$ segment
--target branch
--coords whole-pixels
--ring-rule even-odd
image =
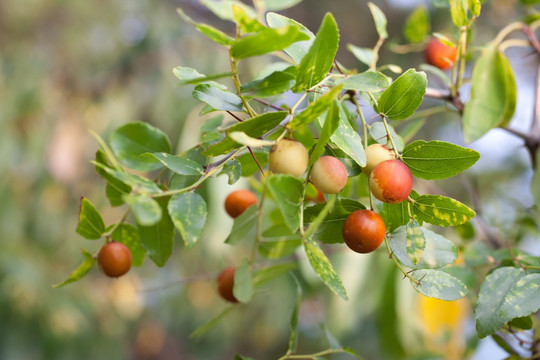
[[[454,97],[449,90],[445,90],[427,87],[426,90],[425,96],[432,98],[446,101],[452,104],[460,113],[461,116],[464,110],[464,105],[460,98],[458,92]]]

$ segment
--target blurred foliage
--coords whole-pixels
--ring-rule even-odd
[[[228,72],[226,61],[214,45],[178,19],[175,9],[180,5],[201,19],[212,16],[193,0],[156,2],[123,0],[94,2],[41,0],[1,0],[0,5],[0,154],[0,168],[5,176],[0,179],[0,248],[0,359],[232,359],[236,352],[259,359],[274,359],[285,352],[289,334],[289,316],[295,304],[296,284],[292,278],[268,283],[264,296],[257,296],[248,307],[240,305],[215,329],[201,338],[188,340],[189,333],[226,307],[216,295],[214,279],[220,269],[237,257],[222,243],[232,223],[223,213],[221,205],[228,188],[225,178],[214,179],[201,192],[210,199],[210,227],[204,232],[204,240],[188,253],[178,240],[170,262],[161,270],[149,262],[119,280],[107,280],[95,269],[86,280],[55,290],[50,286],[61,281],[80,261],[80,238],[75,232],[80,195],[86,194],[106,217],[106,224],[116,220],[122,213],[107,204],[102,184],[88,161],[94,158],[96,143],[89,133],[90,129],[106,137],[111,130],[126,122],[145,121],[163,128],[179,152],[190,147],[201,123],[188,87],[178,87],[171,70],[178,65],[195,67],[205,73]],[[339,252],[332,255],[352,299],[347,303],[329,293],[305,265],[296,272],[304,291],[304,300],[300,308],[298,353],[311,352],[326,341],[326,329],[368,359],[420,358],[441,350],[439,341],[447,325],[454,333],[451,344],[466,347],[464,325],[455,319],[467,318],[467,305],[428,304],[416,311],[423,302],[400,278],[392,264],[380,253],[368,258]],[[503,235],[515,233],[511,220],[522,217],[524,225],[531,218],[516,205],[524,195],[510,196],[528,175],[522,156],[502,164],[484,166],[472,184],[483,200],[492,199],[484,215],[491,226],[498,227]],[[363,68],[343,45],[373,46],[377,36],[365,2],[308,0],[283,13],[315,30],[326,11],[331,11],[340,25],[342,45],[339,54],[346,66]],[[490,38],[501,26],[527,13],[512,1],[495,0],[487,3],[476,33],[480,42]],[[388,15],[390,42],[403,42],[401,31],[412,8],[399,1],[375,1]],[[446,8],[429,8],[432,30],[443,33],[451,28]],[[431,118],[426,138],[459,131],[445,117]],[[422,62],[420,54],[397,55],[383,48],[382,56],[399,65],[413,66]],[[461,198],[467,191],[458,183],[440,182],[440,189]],[[434,313],[457,313],[452,322],[433,323]],[[95,252],[101,244],[85,242],[88,251]],[[523,241],[537,234],[520,229]],[[250,65],[253,74],[267,64]],[[211,19],[226,31],[230,25]],[[432,317],[425,314],[427,305]]]

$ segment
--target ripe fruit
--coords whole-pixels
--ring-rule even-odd
[[[369,186],[372,193],[377,199],[386,203],[397,204],[407,199],[412,190],[413,182],[412,174],[406,164],[398,160],[386,160],[377,165],[370,174],[369,181]]]
[[[342,230],[343,237],[348,247],[352,250],[359,253],[368,253],[377,249],[381,244],[384,239],[385,233],[385,226],[381,216],[370,210],[356,210],[347,217],[344,223]]]
[[[362,168],[363,173],[367,176],[369,176],[375,166],[384,161],[389,160],[395,159],[395,153],[390,149],[380,144],[372,144],[367,147],[365,152],[366,154],[366,166]]]
[[[237,190],[230,193],[227,197],[225,201],[225,209],[228,214],[233,218],[235,218],[242,214],[246,209],[252,205],[257,203],[257,197],[251,191],[247,190]]]
[[[131,266],[132,258],[129,248],[125,245],[116,241],[112,241],[104,245],[101,249],[98,255],[98,263],[100,268],[104,274],[110,277],[119,277],[128,272]]]
[[[299,141],[284,139],[276,143],[271,149],[269,157],[269,167],[272,172],[280,174],[289,174],[299,178],[307,169],[309,157],[307,150]]]
[[[236,269],[235,267],[228,267],[223,270],[219,275],[217,281],[218,292],[223,299],[230,302],[235,303],[239,302],[235,297],[233,293],[234,283],[234,277]]]
[[[341,161],[334,157],[330,156],[322,156],[314,163],[310,173],[310,180],[316,188],[324,193],[331,194],[339,193],[347,183],[348,176],[346,168]]]
[[[451,67],[454,63],[456,59],[457,53],[457,48],[453,46],[446,45],[437,38],[432,38],[426,47],[424,53],[426,61],[429,64],[437,67],[442,70],[445,70]]]

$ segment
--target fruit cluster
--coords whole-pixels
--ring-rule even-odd
[[[406,200],[412,191],[413,181],[412,175],[408,167],[398,159],[395,151],[381,144],[372,144],[366,148],[366,166],[362,168],[362,172],[369,178],[369,186],[371,194],[380,201],[391,204],[396,204]],[[369,253],[375,251],[382,243],[386,235],[384,222],[380,216],[372,210],[363,209],[354,211],[348,215],[343,225],[342,233],[345,244],[353,251],[359,253]],[[338,194],[347,184],[348,176],[347,169],[338,158],[331,156],[322,156],[313,163],[309,173],[309,181],[317,191],[317,196],[311,198],[306,195],[306,200],[318,202],[324,202],[324,194]],[[298,141],[283,138],[272,147],[269,157],[269,169],[274,173],[291,175],[300,178],[308,169],[309,155],[305,147]],[[226,198],[224,206],[226,211],[232,218],[236,218],[258,202],[256,195],[251,191],[243,189],[231,192]],[[223,299],[232,303],[239,302],[233,294],[235,267],[228,267],[219,274],[217,281],[218,292]],[[321,201],[319,195],[323,196]]]

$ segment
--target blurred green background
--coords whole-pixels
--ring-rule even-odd
[[[196,20],[207,21],[231,34],[233,25],[218,20],[194,0],[168,1],[99,0],[95,2],[47,0],[1,0],[0,7],[0,166],[3,176],[0,183],[0,359],[232,359],[236,352],[259,359],[275,359],[286,352],[289,333],[289,318],[295,300],[296,284],[288,277],[269,283],[264,293],[248,305],[238,306],[218,327],[198,340],[187,339],[191,332],[226,306],[215,294],[215,276],[224,266],[235,263],[241,257],[223,243],[232,223],[223,213],[222,202],[229,188],[224,179],[213,179],[208,186],[210,216],[203,240],[189,252],[178,241],[170,261],[161,269],[149,261],[119,280],[106,279],[96,268],[83,280],[55,290],[50,286],[65,279],[81,260],[80,247],[96,252],[102,242],[85,240],[75,233],[80,196],[87,197],[99,208],[109,225],[121,216],[121,210],[109,206],[104,195],[104,182],[96,175],[90,163],[98,146],[88,131],[92,130],[106,139],[114,128],[130,121],[146,121],[163,129],[179,151],[188,148],[199,134],[198,103],[191,98],[191,87],[178,87],[171,70],[178,65],[194,67],[206,74],[228,71],[226,53],[177,17],[175,9],[180,6]],[[383,253],[361,258],[338,250],[331,257],[352,298],[347,304],[330,293],[306,267],[299,269],[305,298],[301,308],[299,352],[315,352],[328,347],[322,321],[339,340],[368,359],[420,358],[423,354],[442,351],[434,337],[439,325],[429,323],[430,314],[451,312],[459,336],[452,344],[462,348],[472,329],[460,321],[468,315],[467,303],[438,311],[437,304],[421,305],[411,286],[401,279]],[[315,32],[325,12],[333,12],[341,31],[341,46],[339,57],[346,67],[365,69],[346,49],[346,43],[372,48],[376,41],[376,33],[365,1],[333,0],[308,0],[282,13],[297,20]],[[492,0],[485,9],[478,30],[480,44],[508,22],[524,14],[515,1]],[[404,43],[401,31],[407,15],[422,1],[375,1],[388,16],[391,42]],[[384,62],[409,67],[422,63],[421,54],[394,55],[386,47],[382,53]],[[433,30],[452,34],[447,10],[431,8]],[[448,117],[436,120],[423,136],[432,137],[442,128],[449,137],[460,138],[458,125],[445,128]],[[257,70],[268,61],[268,57],[243,65],[246,75]],[[508,166],[527,176],[527,163],[522,156]],[[419,307],[434,310],[426,316]]]

